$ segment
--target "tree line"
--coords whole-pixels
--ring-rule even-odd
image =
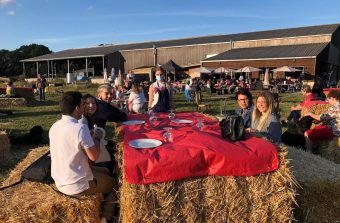
[[[26,59],[52,53],[52,51],[47,47],[43,45],[35,44],[32,44],[28,45],[24,45],[12,51],[6,50],[5,49],[1,50],[0,51],[0,76],[10,77],[17,76],[23,74],[23,68],[22,64],[20,60]],[[31,72],[27,71],[25,71],[29,73]]]

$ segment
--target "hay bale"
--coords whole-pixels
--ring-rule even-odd
[[[2,164],[6,163],[10,146],[10,144],[7,133],[4,131],[0,131],[0,164]]]
[[[340,137],[336,137],[331,140],[323,140],[319,141],[318,152],[319,152],[321,156],[338,164],[340,164]]]
[[[22,182],[24,183],[5,189],[4,191],[0,191],[0,213],[0,222],[14,223],[15,222],[83,222],[99,222],[100,216],[100,204],[102,199],[102,195],[85,196],[79,199],[72,198],[55,191],[50,185],[27,181]],[[3,186],[9,185],[20,179],[21,172],[42,155],[47,152],[48,148],[46,147],[43,147],[32,150],[24,160],[16,166],[7,179],[3,182]]]
[[[3,107],[20,106],[27,106],[27,102],[25,98],[0,98],[0,106]]]
[[[300,222],[309,222],[313,223],[324,222],[340,222],[340,192],[340,165],[310,153],[292,147],[288,147],[288,153],[287,158],[292,160],[291,161],[293,173],[301,186],[298,189],[296,198],[297,204],[294,211],[294,218]]]
[[[120,181],[121,185],[120,192],[120,218],[123,223],[144,222],[148,223],[155,222],[290,222],[292,219],[292,215],[296,183],[288,165],[286,157],[286,149],[282,147],[280,153],[280,158],[281,162],[278,170],[271,173],[250,177],[238,177],[212,176],[193,178],[169,182],[142,185],[130,184],[121,176]],[[123,175],[123,144],[122,141],[118,144],[119,153],[115,154]],[[118,131],[120,135],[115,137],[122,140],[122,132]]]

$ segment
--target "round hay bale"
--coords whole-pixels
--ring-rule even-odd
[[[292,166],[292,171],[300,185],[298,189],[296,198],[297,204],[294,211],[294,218],[300,222],[338,222],[340,219],[340,192],[340,165],[325,159],[321,157],[302,150],[291,147],[288,147],[288,153],[287,157],[290,161]]]
[[[0,131],[0,163],[2,164],[6,163],[9,151],[10,145],[9,139],[7,133],[4,131]]]
[[[95,222],[99,222],[100,218],[100,204],[103,198],[101,194],[89,196],[84,196],[79,199],[69,197],[58,192],[50,185],[24,180],[24,182],[15,186],[6,189],[0,192],[0,218],[0,222],[12,223],[21,222],[77,222],[81,223],[85,222],[89,223]],[[8,186],[19,180],[21,176],[21,172],[37,159],[48,151],[48,147],[41,147],[31,151],[23,161],[19,163],[16,167],[10,174],[8,178],[4,181],[2,186]]]
[[[146,223],[157,222],[290,222],[293,218],[293,208],[296,185],[296,183],[288,165],[289,163],[285,157],[287,152],[285,147],[281,147],[279,152],[280,156],[280,166],[278,170],[267,174],[261,174],[257,176],[249,177],[211,176],[192,178],[168,182],[142,185],[130,184],[121,175],[120,182],[120,204],[121,208],[120,213],[120,218],[123,223],[146,222]],[[124,175],[123,157],[124,145],[121,141],[118,146],[119,151],[116,156],[122,174]]]

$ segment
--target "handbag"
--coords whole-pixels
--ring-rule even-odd
[[[221,134],[222,138],[231,140],[232,141],[240,141],[245,139],[245,131],[244,122],[242,117],[238,115],[231,115],[220,121],[219,125],[221,129]]]

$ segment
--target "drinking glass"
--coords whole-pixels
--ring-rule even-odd
[[[165,132],[163,135],[163,138],[165,142],[169,143],[173,142],[173,135],[171,131],[173,129],[170,127],[166,127],[162,129],[166,131]]]
[[[196,127],[201,131],[203,131],[204,125],[203,118],[198,118],[197,121]]]
[[[151,112],[150,115],[149,122],[152,127],[154,127],[157,120],[156,114],[153,112]]]
[[[169,111],[169,115],[168,116],[170,121],[173,120],[174,120],[175,116],[175,110],[171,109]]]

